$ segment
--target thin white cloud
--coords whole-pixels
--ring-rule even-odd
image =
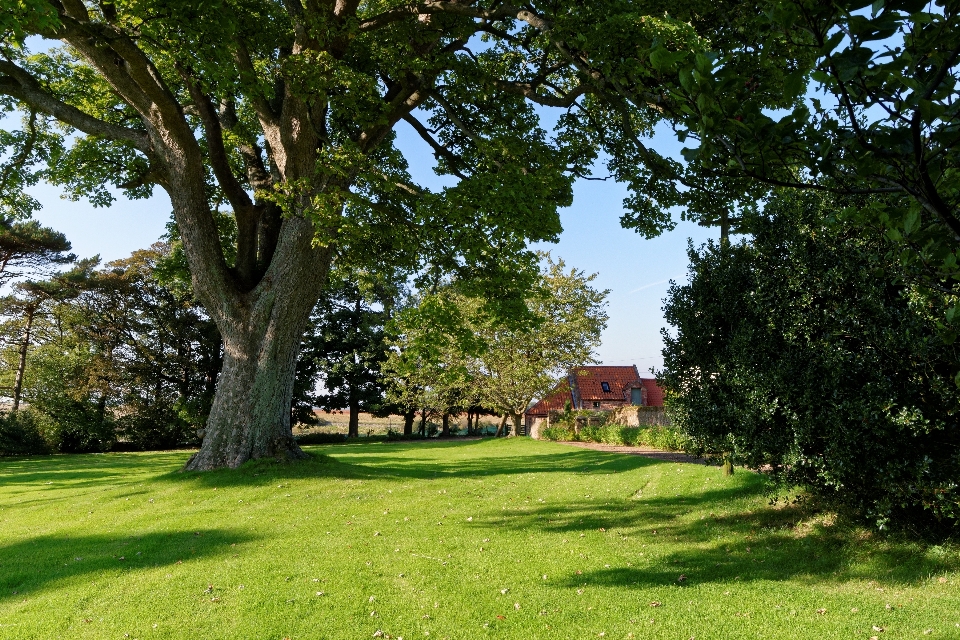
[[[663,280],[647,284],[628,292],[628,294],[632,294],[638,292],[642,290],[666,283],[670,281],[670,279]]]

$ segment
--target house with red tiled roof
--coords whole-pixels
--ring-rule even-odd
[[[566,378],[552,392],[529,408],[525,413],[526,434],[536,437],[541,423],[547,421],[550,414],[562,412],[568,408],[575,410],[613,411],[626,406],[642,406],[663,407],[663,391],[652,378],[641,378],[635,366],[582,366],[571,369]]]

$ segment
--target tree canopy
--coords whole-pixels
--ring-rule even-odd
[[[550,1],[515,6],[494,0],[367,3],[253,0],[113,2],[4,0],[0,14],[0,105],[23,116],[23,123],[7,137],[7,165],[19,158],[19,172],[3,186],[13,198],[38,176],[63,187],[67,195],[109,205],[115,188],[132,198],[146,197],[157,185],[169,194],[197,294],[224,337],[225,364],[201,451],[187,466],[199,469],[237,465],[252,457],[302,458],[290,434],[289,406],[299,339],[333,266],[402,269],[426,285],[452,273],[472,295],[487,293],[487,306],[503,317],[523,310],[526,290],[536,276],[536,259],[525,247],[530,240],[553,240],[561,230],[556,208],[570,204],[572,180],[589,173],[599,139],[625,122],[646,129],[659,119],[663,80],[647,63],[670,46],[698,47],[700,40],[735,41],[743,13],[735,2],[671,2],[668,17],[663,3]],[[431,150],[448,186],[433,191],[414,181],[394,135],[400,124],[411,128]],[[236,218],[236,238],[228,248],[221,242],[216,213],[224,207]],[[661,229],[666,215],[647,206],[648,195],[638,192],[634,204]],[[548,133],[535,106],[559,108],[557,128]],[[626,87],[621,80],[643,78],[644,90]],[[642,176],[630,183],[641,192],[647,187]],[[20,209],[34,205],[21,197]]]
[[[440,414],[457,413],[476,404],[513,420],[515,432],[519,430],[523,413],[532,400],[549,392],[570,368],[593,362],[594,352],[606,323],[605,299],[608,292],[595,289],[589,284],[597,277],[567,267],[563,260],[554,261],[544,254],[544,265],[525,302],[530,323],[507,323],[483,310],[483,301],[461,294],[454,282],[432,294],[422,295],[417,304],[402,309],[393,323],[394,348],[385,366],[394,382],[393,393],[398,404],[429,407]]]
[[[692,46],[670,41],[649,56],[649,67],[665,81],[658,107],[682,144],[683,161],[663,161],[650,155],[641,138],[650,131],[638,126],[622,129],[621,139],[613,139],[614,165],[621,176],[650,175],[645,189],[651,209],[680,205],[688,218],[736,230],[742,210],[752,210],[774,188],[781,187],[874,197],[844,211],[862,226],[885,225],[896,252],[931,285],[955,290],[960,285],[957,250],[960,243],[960,187],[957,180],[960,107],[956,99],[960,65],[960,12],[955,2],[913,0],[865,1],[772,0],[765,2],[740,7],[741,28],[731,24],[727,34],[742,33],[742,40],[709,38],[694,21],[686,31]],[[624,223],[647,233],[652,216],[627,213]],[[647,88],[643,82],[624,77],[623,84],[628,93]],[[620,164],[623,157],[647,168],[638,172]]]
[[[0,217],[0,285],[15,279],[26,277],[38,278],[49,274],[49,270],[56,265],[68,264],[77,259],[75,255],[67,253],[72,248],[71,244],[62,233],[40,225],[37,221],[18,221]]]

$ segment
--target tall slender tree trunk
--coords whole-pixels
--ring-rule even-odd
[[[473,435],[473,416],[472,411],[468,409],[467,414],[467,435]]]
[[[496,432],[494,437],[502,437],[505,433],[505,428],[510,414],[504,414],[499,424]]]
[[[413,435],[413,426],[416,412],[412,409],[408,409],[403,415],[404,418],[403,435],[409,437]]]
[[[23,382],[25,373],[27,356],[29,347],[32,337],[32,326],[37,309],[35,306],[29,306],[26,310],[27,314],[23,340],[20,345],[18,357],[18,364],[16,372],[13,393],[12,413],[16,413],[19,409],[22,393]]]
[[[450,432],[449,420],[450,416],[449,413],[444,413],[442,416],[442,424],[441,437],[450,437]]]
[[[359,401],[354,396],[352,387],[350,392],[349,407],[348,438],[355,438],[359,437]]]

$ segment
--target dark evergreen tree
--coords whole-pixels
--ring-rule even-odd
[[[49,274],[51,267],[68,264],[75,260],[76,256],[68,253],[72,247],[63,234],[47,227],[43,227],[36,221],[15,221],[0,216],[0,284],[24,276],[36,277]]]
[[[394,408],[386,402],[381,365],[386,359],[388,350],[384,328],[396,298],[396,288],[388,286],[361,287],[356,277],[340,281],[326,292],[317,305],[301,347],[292,413],[295,419],[308,423],[313,420],[313,406],[326,410],[349,410],[348,437],[359,436],[359,412],[388,413]]]

